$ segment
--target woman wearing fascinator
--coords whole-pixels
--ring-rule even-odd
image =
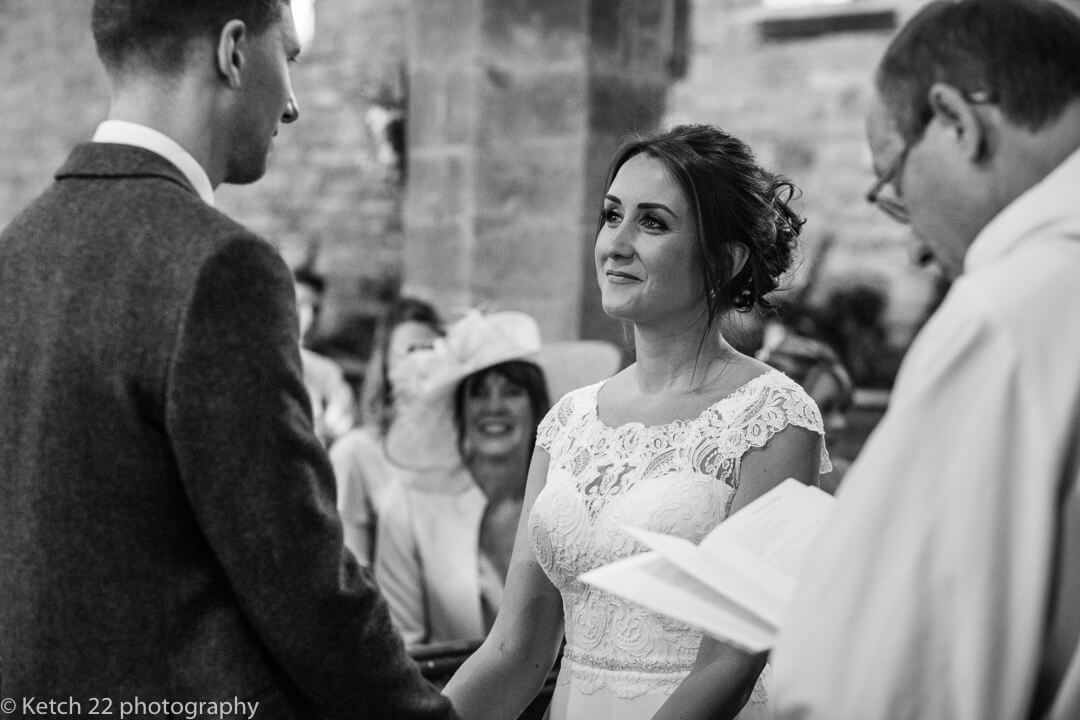
[[[682,126],[656,135],[632,139],[615,153],[607,179],[594,245],[595,267],[605,313],[632,326],[637,361],[609,379],[573,391],[562,398],[541,422],[501,610],[486,640],[443,689],[464,719],[517,717],[540,689],[566,635],[562,666],[548,713],[553,720],[643,720],[647,718],[769,718],[767,658],[705,637],[697,630],[579,581],[581,573],[646,550],[621,528],[632,525],[698,542],[726,517],[790,476],[811,484],[828,464],[819,409],[796,382],[761,362],[736,351],[718,331],[721,314],[760,306],[788,269],[802,221],[789,204],[794,186],[760,168],[747,145],[721,130],[706,126]]]
[[[407,645],[484,637],[499,609],[539,421],[549,409],[549,384],[561,391],[567,354],[554,346],[542,347],[538,325],[530,316],[519,312],[471,313],[447,328],[445,337],[435,340],[430,348],[413,351],[395,368],[393,379],[399,411],[386,436],[386,456],[403,471],[386,496],[376,542],[376,577]],[[614,373],[618,366],[609,361],[598,366],[596,372]]]
[[[342,522],[345,544],[363,567],[372,567],[378,521],[384,499],[396,474],[384,450],[384,440],[394,416],[393,389],[390,377],[399,363],[416,348],[429,346],[442,333],[440,317],[432,305],[417,298],[399,297],[387,309],[377,325],[374,348],[365,373],[360,405],[362,422],[333,443],[329,449],[329,457],[335,473],[338,509]]]

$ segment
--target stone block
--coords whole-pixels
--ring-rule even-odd
[[[630,132],[650,132],[658,127],[665,111],[667,90],[665,85],[639,82],[635,78],[623,76],[603,75],[591,76],[589,88],[589,131],[605,134],[621,135]]]
[[[476,87],[478,82],[476,70],[470,65],[463,67],[440,69],[418,69],[410,74],[410,90],[408,102],[407,121],[408,147],[414,150],[432,146],[452,145],[467,142],[472,135],[474,107],[478,101]]]
[[[580,240],[575,232],[568,232],[567,224],[556,218],[545,222],[521,217],[513,219],[483,218],[479,221],[474,259],[475,267],[473,286],[481,297],[513,299],[529,312],[539,303],[545,304],[551,316],[546,319],[548,328],[544,336],[566,338],[569,329],[577,326],[580,313],[581,266],[576,248]]]
[[[663,82],[684,75],[688,61],[689,19],[684,0],[598,0],[592,3],[590,14],[590,63],[600,73],[629,75],[641,80],[647,79],[656,82]]]
[[[413,223],[406,223],[406,240],[403,257],[407,281],[412,286],[430,288],[429,296],[438,296],[446,293],[451,289],[468,289],[471,285],[473,249],[472,229],[462,224],[449,222],[441,224],[418,225]]]
[[[586,53],[586,9],[589,4],[576,0],[548,0],[542,4],[526,0],[484,0],[482,27],[485,52],[505,63],[515,63],[526,66],[579,61],[583,64]]]
[[[467,209],[473,205],[471,183],[467,174],[466,153],[453,154],[447,153],[417,155],[411,156],[409,172],[410,179],[405,202],[406,225],[410,227],[414,223],[420,225],[440,224],[465,216]]]
[[[478,115],[478,133],[483,142],[488,143],[512,140],[516,141],[581,135],[586,131],[584,109],[588,104],[586,79],[582,70],[558,71],[533,70],[525,71],[488,65],[479,85],[480,111]]]
[[[487,216],[478,218],[473,256],[477,266],[490,283],[497,282],[509,287],[520,287],[527,296],[531,288],[548,292],[555,288],[562,292],[577,294],[581,269],[579,248],[581,240],[576,233],[577,227],[570,227],[559,218],[550,218],[545,221],[525,217],[509,218]]]
[[[467,63],[481,45],[483,40],[481,32],[481,3],[477,0],[413,0],[408,28],[412,49],[409,60],[420,65],[445,67]]]
[[[628,28],[631,35],[629,62],[636,71],[648,74],[659,74],[666,71],[668,59],[671,53],[674,39],[671,11],[673,7],[672,0],[636,0],[632,6],[633,10]]]
[[[592,0],[588,4],[589,8],[588,27],[591,53],[615,59],[619,58],[623,46],[622,42],[624,23],[623,19],[624,5],[634,0]]]
[[[668,28],[669,18],[667,11],[672,0],[636,0],[632,4],[633,28],[639,32],[658,34],[665,32]]]
[[[477,156],[477,206],[483,213],[506,217],[534,217],[541,220],[552,217],[576,218],[584,198],[584,188],[580,158],[584,138],[564,142],[489,145]]]

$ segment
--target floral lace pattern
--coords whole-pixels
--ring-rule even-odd
[[[596,398],[602,382],[566,394],[539,425],[537,443],[551,455],[547,484],[538,496],[528,522],[536,558],[563,598],[569,680],[587,695],[605,687],[620,697],[631,698],[650,692],[671,693],[693,666],[702,634],[686,625],[579,582],[578,575],[599,566],[646,550],[619,529],[623,523],[675,535],[697,543],[728,514],[737,487],[739,460],[751,448],[760,447],[789,424],[824,433],[819,409],[796,383],[774,370],[757,376],[694,418],[652,427],[635,422],[612,428],[599,420]],[[754,689],[752,702],[767,700],[765,672]],[[822,473],[832,469],[826,451],[822,450]]]

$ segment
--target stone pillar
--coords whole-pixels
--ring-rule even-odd
[[[411,0],[408,27],[409,86],[404,271],[404,291],[431,299],[448,312],[479,305],[526,311],[538,318],[545,340],[591,337],[619,339],[622,331],[600,309],[591,255],[603,175],[612,149],[627,131],[653,129],[663,114],[666,89],[681,54],[676,52],[681,3],[662,0]]]

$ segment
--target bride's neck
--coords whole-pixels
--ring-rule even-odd
[[[655,333],[635,328],[636,363],[635,376],[639,389],[646,394],[653,394],[669,391],[690,392],[708,384],[716,375],[712,370],[716,365],[728,362],[736,352],[714,327],[706,334],[703,327],[694,332],[671,334]]]

